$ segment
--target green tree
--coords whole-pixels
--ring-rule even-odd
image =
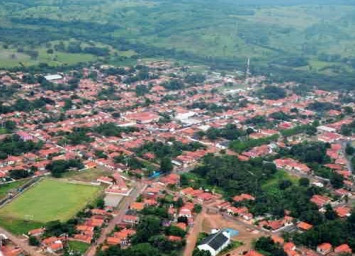
[[[354,112],[352,108],[349,106],[345,106],[343,109],[345,114],[349,115],[353,113]]]
[[[167,157],[163,157],[165,158],[162,158],[160,165],[160,169],[161,171],[166,173],[167,172],[171,172],[173,169],[173,165],[171,159],[172,158]]]
[[[162,255],[158,250],[158,249],[153,247],[151,244],[147,243],[142,243],[130,247],[125,251],[124,255],[127,256],[150,256],[154,255],[158,256]]]
[[[335,212],[330,204],[328,204],[325,206],[326,212],[325,211],[324,216],[327,218],[325,219],[332,220],[336,219],[337,215],[336,212]]]
[[[354,154],[355,152],[355,148],[350,145],[352,144],[348,143],[346,146],[345,150],[346,154],[350,156]]]
[[[180,228],[175,226],[170,226],[165,229],[165,234],[169,236],[169,235],[183,237],[186,235],[186,232]]]
[[[181,208],[184,204],[183,200],[180,196],[176,202],[176,206],[177,208]]]
[[[39,240],[35,237],[34,236],[30,236],[28,241],[29,245],[34,246],[39,246],[40,244]]]
[[[343,187],[344,183],[344,177],[341,175],[335,172],[333,172],[330,179],[330,183],[331,183],[333,187],[337,189]]]
[[[310,180],[307,178],[304,177],[300,178],[298,182],[299,182],[299,185],[304,187],[308,187],[310,183]]]
[[[192,256],[211,256],[211,253],[208,251],[204,250],[200,250],[197,248],[195,248],[193,252]]]
[[[96,204],[97,208],[104,209],[105,205],[105,203],[104,199],[100,198],[100,200],[99,198]]]
[[[153,216],[146,216],[141,219],[141,220],[137,227],[137,231],[135,236],[133,237],[132,242],[134,244],[143,243],[148,241],[150,237],[155,235],[159,233],[161,228],[160,221],[159,217]]]
[[[269,253],[270,255],[277,256],[287,256],[287,255],[283,250],[279,244],[274,243],[274,241],[269,237],[260,237],[256,242],[255,244],[255,248],[257,251],[261,251]]]
[[[199,204],[195,204],[193,210],[195,213],[200,213],[202,210],[202,206]]]

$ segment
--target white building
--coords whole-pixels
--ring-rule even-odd
[[[55,75],[48,75],[43,77],[48,81],[53,81],[62,79],[62,76],[58,74],[53,74]]]
[[[201,242],[201,243],[198,247],[199,250],[203,250],[208,251],[210,252],[212,256],[216,256],[218,254],[225,248],[230,244],[230,233],[226,230],[221,230],[217,232],[210,235]]]
[[[318,132],[336,132],[336,129],[331,127],[325,126],[318,126],[317,129]]]

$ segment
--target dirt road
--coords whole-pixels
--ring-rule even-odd
[[[15,244],[21,248],[28,254],[32,256],[42,256],[45,254],[42,254],[35,249],[35,247],[33,247],[29,246],[27,240],[21,239],[20,239],[7,231],[1,228],[0,229],[0,234],[4,234],[6,236]]]
[[[190,230],[188,234],[188,236],[186,240],[186,244],[183,256],[192,256],[193,251],[197,242],[198,236],[202,231],[202,224],[206,216],[206,210],[207,209],[203,208],[202,212],[197,216],[195,220],[194,225]]]

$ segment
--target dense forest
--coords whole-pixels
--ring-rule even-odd
[[[245,70],[246,59],[251,58],[251,71],[255,74],[265,74],[275,81],[293,80],[326,88],[354,88],[354,76],[355,60],[354,51],[355,1],[314,0],[310,1],[300,0],[287,1],[255,0],[248,1],[212,0],[179,1],[167,0],[133,1],[121,1],[109,0],[101,1],[87,0],[83,1],[69,0],[46,2],[41,0],[1,1],[0,16],[3,21],[0,27],[0,66],[13,67],[23,69],[39,63],[44,67],[63,64],[69,65],[95,61],[113,63],[129,58],[170,58],[209,66],[214,69]],[[76,61],[67,61],[70,57]]]
[[[291,216],[315,225],[322,225],[327,221],[320,213],[316,205],[310,202],[310,198],[316,194],[322,194],[326,191],[322,188],[311,186],[309,180],[305,178],[297,180],[293,180],[286,176],[277,179],[283,172],[276,170],[276,166],[271,162],[261,158],[256,158],[246,162],[240,161],[235,157],[226,155],[220,156],[206,155],[203,159],[202,165],[195,168],[192,173],[197,175],[198,179],[194,178],[195,182],[191,182],[188,175],[182,175],[181,182],[183,186],[191,185],[197,188],[202,187],[211,186],[216,188],[223,193],[227,199],[242,193],[248,193],[257,196],[256,201],[244,202],[241,204],[247,206],[253,214],[258,215],[270,214],[276,218],[282,218],[286,209],[291,211]],[[309,157],[308,161],[313,163],[319,161],[317,154],[322,155],[321,149],[323,145],[314,144],[308,145],[306,144],[299,148],[294,148],[290,150],[293,157],[299,156],[300,160],[303,156],[303,152],[307,152],[310,148],[319,148],[319,153]],[[286,152],[279,155],[286,156]],[[235,206],[242,206],[238,202]]]

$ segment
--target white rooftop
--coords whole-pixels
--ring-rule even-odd
[[[45,79],[49,81],[57,80],[62,79],[62,76],[58,74],[53,74],[55,75],[50,75],[44,76]]]

